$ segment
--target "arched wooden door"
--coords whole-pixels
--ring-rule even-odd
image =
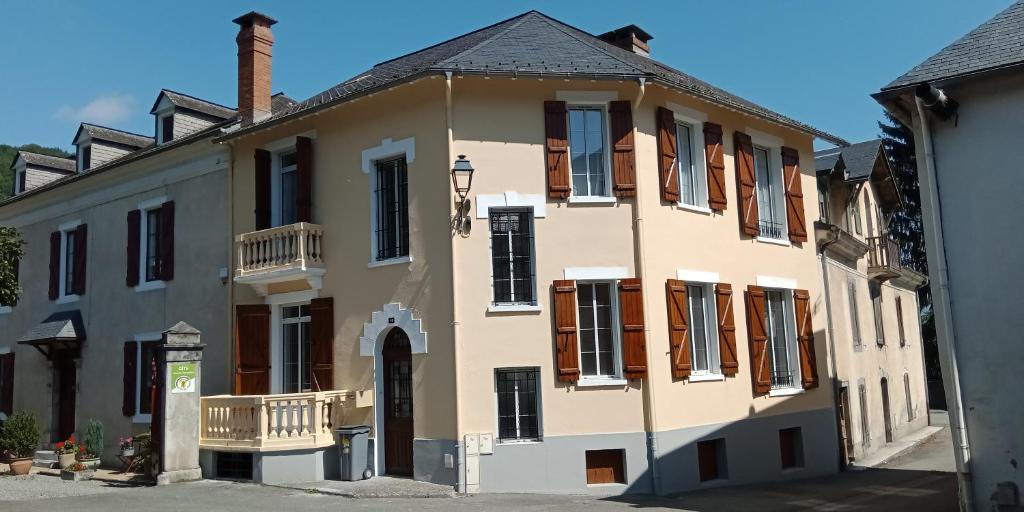
[[[387,334],[382,351],[384,390],[385,402],[381,405],[387,408],[384,412],[384,434],[385,472],[392,475],[413,476],[413,435],[414,431],[413,414],[411,351],[409,338],[402,329],[395,327]]]

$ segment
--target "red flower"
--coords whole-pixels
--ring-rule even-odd
[[[84,454],[85,450],[85,447],[83,446],[79,446],[79,452],[83,452]]]
[[[56,445],[57,450],[62,450],[64,446],[64,442],[62,440],[60,443],[59,441]]]
[[[73,444],[75,443],[75,438],[73,433],[69,438],[68,441],[69,442]]]

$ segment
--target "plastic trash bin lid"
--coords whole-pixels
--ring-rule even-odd
[[[338,427],[335,431],[340,434],[356,434],[367,433],[371,430],[371,426],[361,425],[347,425]]]

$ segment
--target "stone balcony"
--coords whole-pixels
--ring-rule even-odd
[[[234,280],[238,283],[250,284],[260,295],[267,295],[269,288],[276,284],[292,281],[306,281],[310,289],[319,289],[322,277],[326,271],[323,244],[324,230],[322,226],[309,223],[301,222],[293,224],[246,233],[236,236],[237,259]]]
[[[200,448],[205,450],[255,452],[325,448],[335,443],[333,430],[342,424],[343,409],[349,399],[349,392],[343,390],[269,395],[222,395],[200,397]]]

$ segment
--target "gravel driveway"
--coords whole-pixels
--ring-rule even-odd
[[[0,475],[0,501],[29,500],[83,496],[119,492],[135,487],[130,485],[91,480],[76,482],[66,481],[54,476],[32,474],[23,476]]]

